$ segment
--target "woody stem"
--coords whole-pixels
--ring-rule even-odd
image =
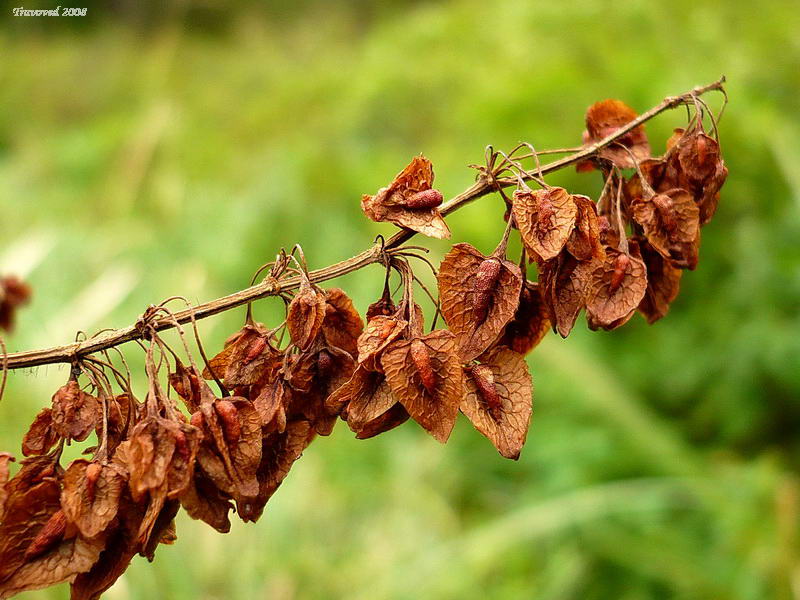
[[[132,325],[121,329],[113,330],[83,341],[55,347],[7,354],[2,362],[3,371],[50,364],[72,362],[77,358],[105,350],[144,337],[141,329]],[[215,315],[264,297],[272,296],[296,289],[302,280],[299,276],[291,276],[279,282],[269,278],[262,282],[231,294],[174,313],[173,317],[154,320],[147,325],[156,332]],[[556,171],[594,156],[599,150],[611,144],[632,130],[663,112],[692,101],[696,97],[711,91],[722,91],[725,77],[712,83],[695,88],[678,96],[668,97],[624,126],[600,140],[562,158],[543,165],[534,172],[526,171],[522,173],[522,179],[527,180]],[[383,244],[375,244],[353,257],[321,269],[309,272],[308,276],[311,282],[318,283],[340,277],[370,265],[382,262],[385,250],[398,247],[417,234],[413,230],[402,229]],[[442,205],[439,210],[443,216],[447,216],[471,202],[498,189],[510,187],[517,184],[517,178],[497,178],[491,181],[482,175],[474,184]],[[546,149],[538,154],[547,154]]]

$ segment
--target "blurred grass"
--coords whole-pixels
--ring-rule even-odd
[[[530,357],[535,384],[535,415],[527,447],[518,463],[505,462],[463,419],[447,447],[441,447],[412,424],[374,440],[359,443],[343,428],[310,446],[256,526],[237,524],[227,537],[182,518],[177,545],[160,549],[153,565],[137,559],[109,599],[265,598],[800,598],[798,551],[800,384],[800,165],[798,97],[800,90],[800,20],[795,2],[580,2],[560,4],[519,0],[493,4],[464,0],[444,3],[291,3],[188,4],[90,3],[90,19],[58,22],[2,17],[0,36],[0,271],[25,271],[37,293],[8,342],[13,351],[69,341],[74,331],[127,325],[151,302],[179,293],[197,302],[237,290],[281,247],[301,243],[313,268],[350,256],[390,228],[368,222],[358,211],[359,194],[376,190],[420,150],[433,159],[442,191],[452,196],[472,182],[466,164],[481,161],[485,144],[508,148],[523,138],[542,148],[578,144],[585,106],[604,97],[620,97],[641,111],[667,96],[727,74],[731,101],[720,129],[730,173],[717,218],[704,232],[700,268],[687,276],[669,317],[650,328],[639,318],[610,335],[577,329],[566,342],[551,336]],[[47,367],[14,374],[0,410],[0,447],[16,450],[27,422],[66,376],[65,368]],[[491,250],[502,229],[497,199],[487,198],[452,216],[454,238]],[[379,267],[350,275],[341,282],[362,310],[380,293]],[[241,324],[242,310],[200,324],[211,349]],[[551,182],[596,195],[598,180],[564,171]],[[656,149],[683,117],[675,112],[647,127]],[[268,300],[256,304],[257,318],[276,323],[279,306]],[[25,598],[66,598],[64,586]],[[430,243],[437,262],[448,244]]]

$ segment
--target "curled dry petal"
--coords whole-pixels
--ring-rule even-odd
[[[490,440],[503,457],[517,459],[526,438],[531,414],[532,392],[531,378],[523,356],[505,347],[499,345],[480,357],[480,364],[465,369],[466,394],[460,404],[460,409],[470,420],[478,431]]]
[[[388,221],[431,237],[442,239],[449,238],[451,234],[447,225],[436,207],[442,202],[441,192],[432,189],[433,171],[430,161],[423,156],[416,156],[411,162],[394,180],[389,186],[380,189],[374,196],[364,195],[361,202],[362,209],[367,217],[376,222]]]
[[[456,336],[459,355],[465,362],[482,353],[496,340],[517,309],[522,282],[519,267],[509,261],[486,257],[469,244],[462,243],[455,245],[442,262],[438,276],[441,313],[451,330]],[[500,269],[490,294],[486,292],[486,282],[478,277],[487,261],[500,264]]]
[[[647,286],[646,269],[637,244],[631,240],[629,254],[613,248],[606,248],[607,257],[592,273],[590,294],[586,307],[591,319],[599,326],[610,326],[616,321],[628,316],[639,304],[644,296]]]
[[[513,319],[507,324],[498,344],[506,346],[520,354],[526,354],[539,344],[551,326],[549,310],[542,297],[540,284],[526,280],[521,289],[519,305]]]
[[[569,238],[575,225],[578,209],[573,197],[562,187],[550,187],[538,190],[518,190],[514,192],[512,210],[513,216],[525,246],[532,256],[544,260],[552,259],[559,254]]]
[[[462,372],[457,350],[455,337],[450,331],[438,330],[422,337],[395,342],[382,354],[381,361],[386,377],[393,394],[415,420],[438,440],[443,443],[447,441],[455,423],[459,404],[463,391]],[[426,373],[421,372],[412,353],[414,342],[420,342],[424,347],[430,372]],[[427,376],[431,378],[426,386],[424,380]]]

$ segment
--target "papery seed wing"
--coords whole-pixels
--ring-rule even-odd
[[[433,386],[425,387],[411,352],[412,340],[396,342],[382,354],[382,363],[387,381],[394,395],[416,421],[439,441],[443,443],[447,441],[454,425],[459,403],[463,394],[463,378],[454,335],[450,331],[438,330],[420,338],[415,338],[424,344],[429,354],[430,365],[435,379]]]
[[[456,244],[446,256],[440,267],[438,278],[440,305],[442,314],[451,331],[456,335],[459,354],[464,361],[469,360],[480,354],[494,342],[501,333],[504,327],[513,317],[518,305],[522,281],[519,267],[508,261],[500,261],[501,266],[493,293],[489,294],[486,307],[476,304],[476,297],[479,292],[476,280],[480,267],[488,259],[470,244]]]
[[[526,438],[531,414],[532,392],[531,378],[523,356],[505,347],[497,346],[479,358],[480,363],[491,369],[494,380],[492,384],[499,402],[496,410],[492,410],[471,369],[465,369],[466,394],[460,404],[460,409],[470,420],[478,431],[490,440],[502,456],[517,460]]]
[[[512,212],[524,244],[532,256],[537,256],[543,260],[549,260],[559,254],[572,233],[578,212],[578,208],[572,197],[564,188],[554,187],[538,190],[515,190],[513,197]]]

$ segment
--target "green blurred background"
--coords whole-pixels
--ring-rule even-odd
[[[535,384],[534,419],[520,462],[505,461],[462,417],[449,445],[442,447],[413,423],[371,441],[356,441],[345,426],[310,446],[256,525],[237,524],[224,536],[183,516],[177,545],[160,549],[152,566],[138,557],[108,599],[481,598],[601,599],[680,598],[800,598],[800,482],[796,471],[800,460],[800,249],[800,22],[796,0],[753,2],[478,1],[366,3],[325,1],[145,3],[131,1],[77,3],[90,9],[87,18],[12,18],[10,2],[0,17],[0,270],[28,277],[36,293],[8,341],[11,351],[69,342],[76,331],[128,325],[148,304],[178,293],[200,302],[244,287],[255,269],[283,247],[302,244],[312,269],[348,257],[393,228],[363,218],[357,200],[384,184],[421,150],[432,159],[446,197],[467,187],[475,175],[465,165],[481,161],[486,143],[504,149],[526,139],[541,148],[579,144],[584,109],[595,100],[617,96],[642,111],[663,98],[727,74],[731,99],[720,130],[730,174],[716,220],[704,230],[700,268],[684,277],[680,296],[666,319],[649,328],[639,316],[616,333],[588,333],[583,320],[567,341],[550,335],[529,358]],[[0,448],[17,452],[26,424],[67,376],[67,368],[52,366],[13,374],[0,410]],[[453,238],[490,251],[501,233],[500,201],[492,196],[452,216]],[[341,280],[361,311],[381,292],[381,269],[376,265]],[[242,324],[243,310],[235,310],[199,326],[211,350]],[[600,178],[568,171],[548,180],[596,196]],[[685,116],[677,110],[647,126],[656,150]],[[254,307],[257,318],[277,325],[278,301],[263,300]],[[66,598],[66,585],[23,598]],[[437,263],[447,243],[429,243]],[[131,345],[126,354],[139,364],[141,351]]]

